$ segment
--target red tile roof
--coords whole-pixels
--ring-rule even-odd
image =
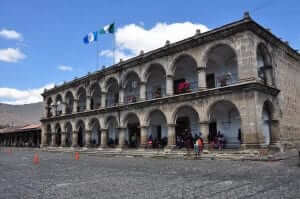
[[[36,131],[41,130],[41,124],[27,124],[29,125],[14,127],[9,127],[2,129],[0,129],[0,134],[11,133],[19,133],[31,131]]]

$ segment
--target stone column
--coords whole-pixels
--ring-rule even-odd
[[[91,147],[91,135],[92,131],[90,130],[86,130],[85,135],[85,147]]]
[[[61,145],[62,147],[66,147],[66,132],[62,131],[61,134]]]
[[[86,109],[87,111],[91,110],[91,103],[92,97],[90,96],[86,96]],[[95,107],[95,104],[94,105]]]
[[[271,143],[269,144],[274,145],[278,145],[280,140],[280,134],[279,121],[277,120],[271,120],[270,123],[270,135],[271,133],[270,137],[271,141],[270,139]]]
[[[66,114],[66,110],[67,104],[64,102],[62,102],[62,115],[65,115]]]
[[[42,124],[41,133],[41,140],[42,144],[41,142],[41,147],[43,147],[47,146],[47,128],[45,124]]]
[[[147,131],[148,133],[148,126],[141,126],[140,131],[141,131],[141,135],[140,140],[141,138],[140,143],[140,148],[146,148],[148,139],[147,133],[148,135]]]
[[[174,95],[173,80],[173,76],[171,75],[167,75],[166,80],[166,94],[167,96],[171,96]]]
[[[167,148],[172,149],[176,147],[176,135],[175,128],[175,124],[168,124],[168,144]]]
[[[264,66],[264,70],[265,74],[266,82],[268,86],[273,86],[273,76],[272,71],[273,73],[272,66]]]
[[[52,139],[51,146],[54,147],[56,146],[56,133],[52,133],[51,136]]]
[[[73,113],[77,113],[78,101],[78,99],[74,99],[73,108],[72,114]]]
[[[205,90],[207,88],[206,75],[206,67],[202,66],[200,66],[197,68],[198,74],[198,89],[201,90]]]
[[[102,92],[101,95],[101,107],[103,108],[107,107],[106,106],[107,92]]]
[[[208,144],[209,127],[209,122],[207,121],[202,121],[199,123],[200,131],[202,134],[201,136],[204,142],[204,144]]]
[[[108,129],[101,129],[101,148],[107,148],[108,138]]]
[[[146,100],[146,82],[140,82],[140,101],[142,101]]]
[[[261,118],[261,113],[258,108],[256,102],[256,98],[257,92],[255,91],[244,91],[244,97],[243,102],[245,105],[241,108],[239,109],[241,120],[241,133],[242,143],[241,147],[244,149],[251,148],[258,148],[262,146],[260,145],[264,145],[264,140],[263,133],[260,127],[261,123],[262,123]]]
[[[125,146],[125,134],[126,128],[122,127],[124,128],[120,127],[119,130],[119,144],[118,148],[124,148]]]
[[[124,104],[124,89],[122,88],[120,88],[119,93],[119,104],[122,104],[120,105]]]
[[[78,147],[78,132],[76,131],[74,131],[72,135],[72,147]]]

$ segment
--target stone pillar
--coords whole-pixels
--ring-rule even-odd
[[[87,111],[91,110],[91,103],[92,97],[87,95],[86,98],[86,109]],[[94,105],[95,107],[95,104]]]
[[[168,124],[168,144],[167,148],[172,149],[176,147],[176,135],[175,128],[175,124]]]
[[[78,101],[78,99],[74,99],[73,109],[72,113],[77,113]]]
[[[207,88],[206,75],[206,67],[202,66],[200,66],[197,68],[198,74],[198,89],[201,90],[205,90]]]
[[[241,133],[242,143],[241,147],[244,149],[251,148],[258,148],[262,145],[264,145],[264,140],[263,133],[261,130],[260,126],[262,122],[261,119],[261,113],[258,108],[256,102],[256,98],[257,92],[255,91],[244,91],[244,97],[243,101],[244,105],[239,109],[241,120]]]
[[[122,127],[124,128],[119,128],[119,144],[118,148],[124,148],[125,146],[125,134],[126,128]]]
[[[91,135],[92,131],[90,130],[86,130],[85,135],[85,147],[91,147]]]
[[[107,92],[102,92],[101,95],[101,107],[103,108],[107,107],[106,106]]]
[[[146,100],[146,82],[140,82],[140,101],[142,101]]]
[[[271,120],[270,123],[270,139],[271,143],[269,144],[274,145],[278,145],[280,140],[280,134],[279,121],[277,120]]]
[[[141,138],[140,143],[140,148],[146,148],[148,139],[147,133],[148,135],[147,131],[148,133],[148,126],[141,126],[140,131],[141,131],[141,135],[140,140]]]
[[[67,104],[64,102],[62,102],[62,114],[65,115],[66,114],[66,110]]]
[[[272,71],[272,66],[264,66],[265,77],[267,85],[269,86],[273,86],[273,73],[272,75],[273,69]]]
[[[173,76],[171,75],[167,75],[166,82],[166,94],[167,96],[171,96],[174,95],[173,80]]]
[[[61,132],[61,145],[62,147],[66,147],[66,132]]]
[[[207,121],[203,121],[199,123],[200,131],[202,134],[201,136],[204,142],[204,144],[208,144],[209,127],[209,122]]]
[[[124,104],[124,89],[122,88],[120,88],[119,93],[119,104],[122,104],[120,105]]]
[[[77,147],[78,145],[78,132],[76,131],[74,131],[72,135],[72,147]]]
[[[41,147],[43,147],[47,146],[47,128],[45,124],[42,124],[41,133]]]
[[[108,138],[108,129],[101,129],[101,148],[107,148]]]
[[[57,134],[53,133],[51,135],[52,143],[51,141],[51,146],[54,147],[56,146],[56,135]]]

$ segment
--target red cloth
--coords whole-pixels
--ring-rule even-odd
[[[186,82],[182,82],[178,84],[178,91],[179,93],[182,92],[189,90],[190,86],[190,83]]]

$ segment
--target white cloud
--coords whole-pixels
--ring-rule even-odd
[[[124,51],[117,49],[115,52],[115,60],[118,61],[121,59],[125,60],[135,56],[135,54],[127,53],[124,52]],[[113,55],[113,51],[111,50],[104,50],[100,52],[99,55],[102,56],[111,57],[112,59]]]
[[[54,84],[48,84],[40,88],[32,89],[22,90],[11,88],[0,88],[0,101],[3,103],[12,104],[16,105],[16,104],[20,105],[21,104],[26,104],[39,102],[43,100],[41,93],[43,93],[44,89],[49,89],[54,87]]]
[[[163,23],[157,23],[153,28],[147,29],[140,25],[132,24],[126,25],[118,29],[116,33],[116,43],[117,47],[116,52],[116,62],[121,58],[126,59],[138,55],[141,50],[145,52],[161,47],[166,44],[165,43],[167,39],[172,43],[189,37],[194,35],[197,29],[200,29],[201,32],[205,32],[209,30],[207,26],[200,24],[194,24],[190,22],[186,22],[182,23],[175,23],[171,24]],[[108,50],[104,50],[99,54],[103,56],[112,57],[112,52]]]
[[[58,68],[59,70],[64,71],[71,71],[74,69],[70,66],[64,65],[59,65]]]
[[[0,49],[0,61],[7,62],[11,62],[15,63],[18,62],[18,61],[26,58],[26,55],[21,52],[18,48],[9,48],[5,49]]]
[[[23,40],[23,39],[22,35],[14,30],[10,30],[3,28],[5,29],[0,30],[0,37],[2,37],[6,39],[17,40],[21,40],[19,41]]]

